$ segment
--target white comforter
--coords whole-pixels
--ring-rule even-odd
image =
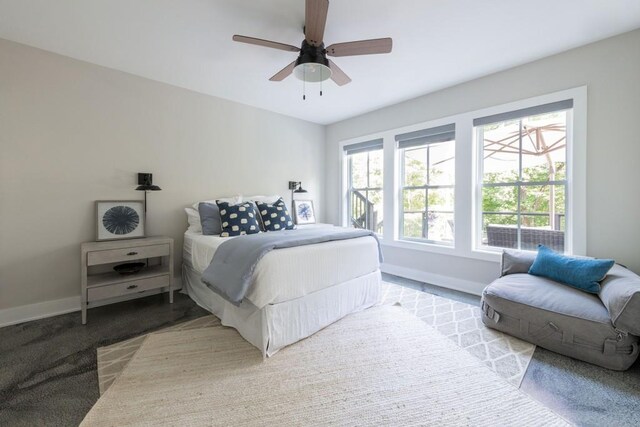
[[[246,298],[256,307],[261,308],[267,305],[292,300],[331,286],[371,273],[379,269],[377,241],[372,237],[361,238],[338,241],[274,250],[265,255],[258,264],[255,270],[253,284]],[[208,236],[188,231],[184,237],[184,263],[201,274],[209,265],[218,247],[228,239],[216,236]]]

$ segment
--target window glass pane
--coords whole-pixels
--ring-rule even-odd
[[[383,150],[377,150],[369,152],[369,181],[368,188],[383,188]]]
[[[518,120],[488,125],[483,126],[481,132],[483,148],[483,183],[508,182],[514,182],[518,180],[519,176],[519,163],[520,125]]]
[[[518,186],[497,186],[495,187],[484,187],[482,193],[482,211],[486,213],[516,213],[518,206],[517,202],[518,196]]]
[[[492,246],[508,248],[517,248],[517,225],[518,217],[517,213],[518,201],[518,186],[499,186],[497,187],[484,187],[482,194],[482,244]]]
[[[364,152],[360,153],[349,155],[350,169],[350,174],[351,184],[352,188],[367,188],[367,163],[368,153]]]
[[[383,204],[382,191],[360,190],[354,190],[350,192],[349,215],[349,225],[358,228],[368,229],[378,233],[382,233],[383,209]]]
[[[426,189],[404,189],[403,192],[403,207],[405,212],[424,212],[426,208]]]
[[[538,245],[542,244],[560,252],[564,252],[565,244],[564,217],[565,207],[564,190],[564,185],[556,186],[547,185],[543,186],[522,186],[521,191],[521,250],[536,250]]]
[[[454,205],[455,157],[455,141],[447,141],[402,149],[401,156],[403,170],[402,207],[400,214],[403,218],[401,233],[402,238],[423,239],[439,243],[452,244],[454,233],[453,215]]]
[[[383,211],[382,189],[383,181],[383,150],[374,150],[372,151],[353,154],[348,156],[350,180],[351,186],[348,193],[349,199],[348,203],[349,209],[348,225],[357,228],[369,229],[377,233],[382,233]]]
[[[419,239],[424,237],[423,232],[423,213],[403,213],[403,228],[402,233],[403,237],[410,238],[415,238]]]
[[[566,117],[567,113],[563,111],[529,117],[522,120],[522,181],[527,182],[542,182],[566,179]]]
[[[383,232],[383,194],[382,190],[371,190],[367,191],[369,206],[367,221],[367,226],[366,228],[380,234]]]
[[[348,225],[352,227],[359,228],[366,228],[366,212],[367,206],[366,191],[354,190],[349,192],[349,214]]]
[[[435,241],[453,243],[454,229],[453,219],[454,203],[454,192],[452,188],[441,189],[428,189],[428,210],[427,214],[428,228],[427,239]]]
[[[483,214],[483,230],[482,243],[487,246],[506,248],[517,248],[517,214]]]
[[[455,181],[455,141],[449,141],[444,143],[432,144],[429,147],[429,185],[453,185]]]
[[[414,149],[404,149],[404,186],[424,186],[427,182],[427,148],[425,147]]]

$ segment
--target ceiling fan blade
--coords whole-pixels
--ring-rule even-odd
[[[288,51],[293,52],[298,52],[301,50],[299,48],[294,46],[282,43],[261,39],[257,38],[238,35],[234,35],[233,38],[234,41],[266,47]]]
[[[269,79],[271,81],[281,81],[290,75],[293,71],[295,67],[296,61],[293,61]]]
[[[326,48],[327,54],[334,57],[376,54],[390,53],[392,49],[392,38],[382,38],[380,39],[374,39],[357,41],[340,43],[333,44]]]
[[[330,68],[332,72],[331,78],[337,85],[342,86],[351,82],[351,78],[346,75],[343,70],[338,67],[332,60],[328,60]]]
[[[305,11],[305,36],[307,43],[308,43],[314,46],[318,46],[322,44],[326,22],[329,4],[329,0],[306,0]]]

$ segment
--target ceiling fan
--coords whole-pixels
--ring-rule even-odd
[[[341,87],[352,80],[332,61],[327,56],[335,57],[389,53],[392,49],[392,38],[385,38],[339,43],[333,44],[325,48],[323,39],[329,4],[329,0],[306,0],[305,11],[304,39],[300,48],[290,45],[267,40],[239,35],[232,36],[234,41],[299,53],[299,57],[270,78],[271,81],[281,81],[293,73],[298,78],[306,82],[320,82],[330,78]]]

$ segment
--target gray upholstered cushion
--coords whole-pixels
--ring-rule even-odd
[[[631,333],[640,336],[640,277],[629,270],[619,265],[614,265],[606,277],[601,283],[601,289],[599,296],[605,306],[608,310],[615,327],[623,331]]]
[[[219,210],[218,205],[206,202],[201,202],[198,206],[198,210],[200,215],[200,219],[202,227],[202,235],[218,235],[222,233],[221,219]]]
[[[516,274],[496,280],[485,289],[485,293],[525,305],[551,312],[610,325],[611,323],[609,313],[597,295],[585,293],[577,289],[562,285],[552,280],[527,274]]]
[[[628,369],[638,357],[638,337],[631,335],[621,335],[613,327],[608,311],[597,295],[583,292],[547,279],[526,274],[511,274],[496,280],[484,290],[482,300],[482,322],[487,326],[515,336],[550,350],[611,369],[618,370]]]
[[[502,254],[501,271],[501,277],[510,274],[527,273],[535,260],[537,254],[536,252],[505,249]]]

